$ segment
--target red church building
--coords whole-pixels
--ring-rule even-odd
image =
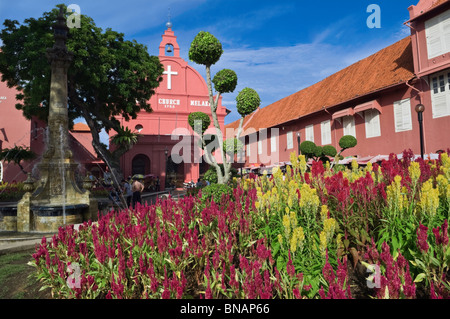
[[[417,5],[409,7],[410,19],[405,24],[411,28],[411,35],[372,55],[340,71],[311,86],[258,110],[244,121],[245,151],[245,166],[250,168],[253,164],[276,165],[288,161],[292,152],[297,152],[299,144],[306,140],[312,141],[321,146],[332,145],[339,151],[339,139],[345,135],[354,135],[358,142],[357,146],[344,152],[342,156],[356,156],[361,164],[388,157],[390,153],[401,154],[403,150],[411,149],[415,154],[421,154],[420,129],[416,107],[422,104],[425,108],[423,115],[423,148],[425,155],[450,148],[450,0],[421,0]],[[226,126],[227,129],[236,129],[239,122],[234,122]]]
[[[204,78],[180,56],[180,49],[170,21],[159,45],[159,58],[164,68],[163,80],[149,101],[153,112],[141,112],[136,118],[128,121],[118,118],[124,127],[141,134],[137,144],[121,158],[121,168],[125,177],[137,174],[150,175],[160,178],[161,191],[166,186],[182,186],[182,182],[197,181],[201,174],[205,172],[208,167],[204,160],[195,155],[198,150],[193,131],[188,124],[188,115],[193,112],[203,112],[211,116],[211,109],[209,103],[208,89]],[[222,130],[224,129],[224,119],[229,112],[222,104],[222,97],[220,97],[217,112],[219,122]],[[116,133],[111,132],[110,137]]]

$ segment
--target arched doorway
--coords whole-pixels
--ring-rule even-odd
[[[184,164],[183,162],[179,164],[174,163],[171,156],[170,155],[167,159],[166,166],[166,172],[165,187],[168,188],[176,187],[178,188],[183,186],[184,178],[185,177],[184,170]]]
[[[132,176],[138,174],[140,174],[145,175],[150,174],[150,160],[147,156],[143,154],[139,154],[134,157],[132,161]]]

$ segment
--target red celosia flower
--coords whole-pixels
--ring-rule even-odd
[[[294,276],[295,278],[295,268],[292,261],[290,251],[289,249],[288,256],[288,262],[286,267],[288,275],[293,278]]]
[[[425,226],[421,224],[420,223],[419,227],[416,232],[417,234],[417,245],[420,250],[421,251],[425,253],[428,251],[429,247],[428,242],[427,244],[428,231],[428,227]]]

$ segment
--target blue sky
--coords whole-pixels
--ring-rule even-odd
[[[146,45],[151,55],[156,55],[170,10],[171,21],[181,49],[181,55],[187,62],[190,43],[199,31],[209,31],[222,42],[224,53],[220,61],[211,68],[213,73],[225,68],[233,69],[238,75],[238,85],[235,92],[223,95],[223,104],[233,112],[225,120],[226,124],[238,119],[239,115],[235,108],[235,96],[245,87],[251,87],[259,92],[262,102],[261,107],[266,106],[317,82],[350,65],[409,35],[409,28],[402,23],[409,19],[408,7],[417,4],[418,0],[351,0],[339,1],[325,0],[321,1],[289,0],[272,1],[258,0],[120,0],[74,0],[63,2],[67,5],[76,4],[81,8],[81,13],[92,17],[97,25],[104,29],[108,27],[125,34],[127,39],[134,39]],[[32,17],[37,18],[63,1],[43,0],[18,0],[14,1],[0,0],[0,21],[15,19],[22,23],[25,18]],[[370,29],[367,25],[367,20],[371,13],[366,10],[371,3],[380,6],[381,28]],[[204,76],[204,67],[188,62]]]

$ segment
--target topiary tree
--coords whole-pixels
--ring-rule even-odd
[[[339,141],[339,145],[341,148],[341,149],[338,154],[335,155],[335,159],[332,166],[333,167],[342,157],[341,153],[347,149],[354,147],[357,145],[357,140],[354,136],[348,135],[344,135]]]
[[[195,112],[188,115],[188,122],[191,127],[197,134],[202,135],[203,135],[206,130],[207,130],[211,123],[210,117],[205,113],[203,112]]]
[[[300,144],[300,150],[303,155],[305,155],[306,159],[311,158],[313,158],[315,155],[316,149],[317,147],[315,143],[311,141],[305,141]]]
[[[313,142],[311,141],[305,141],[301,143],[300,148],[301,153],[306,156],[307,159],[311,158],[317,161],[322,160],[320,161],[326,162],[324,161],[329,161],[329,157],[335,157],[337,153],[337,151],[332,145],[318,146]]]
[[[234,156],[235,146],[229,149],[233,151],[231,155],[224,146],[224,139],[222,134],[217,116],[217,109],[220,96],[224,93],[230,93],[234,91],[237,85],[237,76],[235,72],[229,69],[223,69],[216,73],[213,80],[211,80],[211,66],[218,62],[223,52],[223,49],[220,41],[208,32],[200,31],[192,41],[188,55],[190,60],[198,64],[205,65],[206,71],[206,80],[208,88],[209,98],[213,123],[216,130],[216,135],[219,148],[223,150],[221,153],[221,157],[224,169],[222,170],[216,160],[212,155],[212,151],[208,151],[204,131],[200,133],[199,129],[195,130],[195,121],[189,124],[200,137],[200,141],[204,149],[206,150],[205,155],[210,165],[212,165],[216,171],[219,184],[226,184],[229,180],[231,176],[231,163],[227,159],[227,154]],[[239,140],[245,116],[255,111],[260,106],[260,100],[259,96],[255,90],[248,88],[244,88],[238,95],[236,99],[238,112],[242,117],[240,122],[236,139]],[[196,117],[196,121],[201,122],[202,129],[208,124],[207,119],[203,117]],[[214,97],[213,90],[213,84],[217,93]]]
[[[335,157],[337,153],[337,151],[335,147],[331,145],[326,145],[324,146],[323,147],[323,155],[331,157]]]
[[[346,135],[342,137],[339,142],[339,147],[340,145],[341,149],[340,153],[349,148],[355,147],[357,144],[357,139],[353,136],[350,135]]]

